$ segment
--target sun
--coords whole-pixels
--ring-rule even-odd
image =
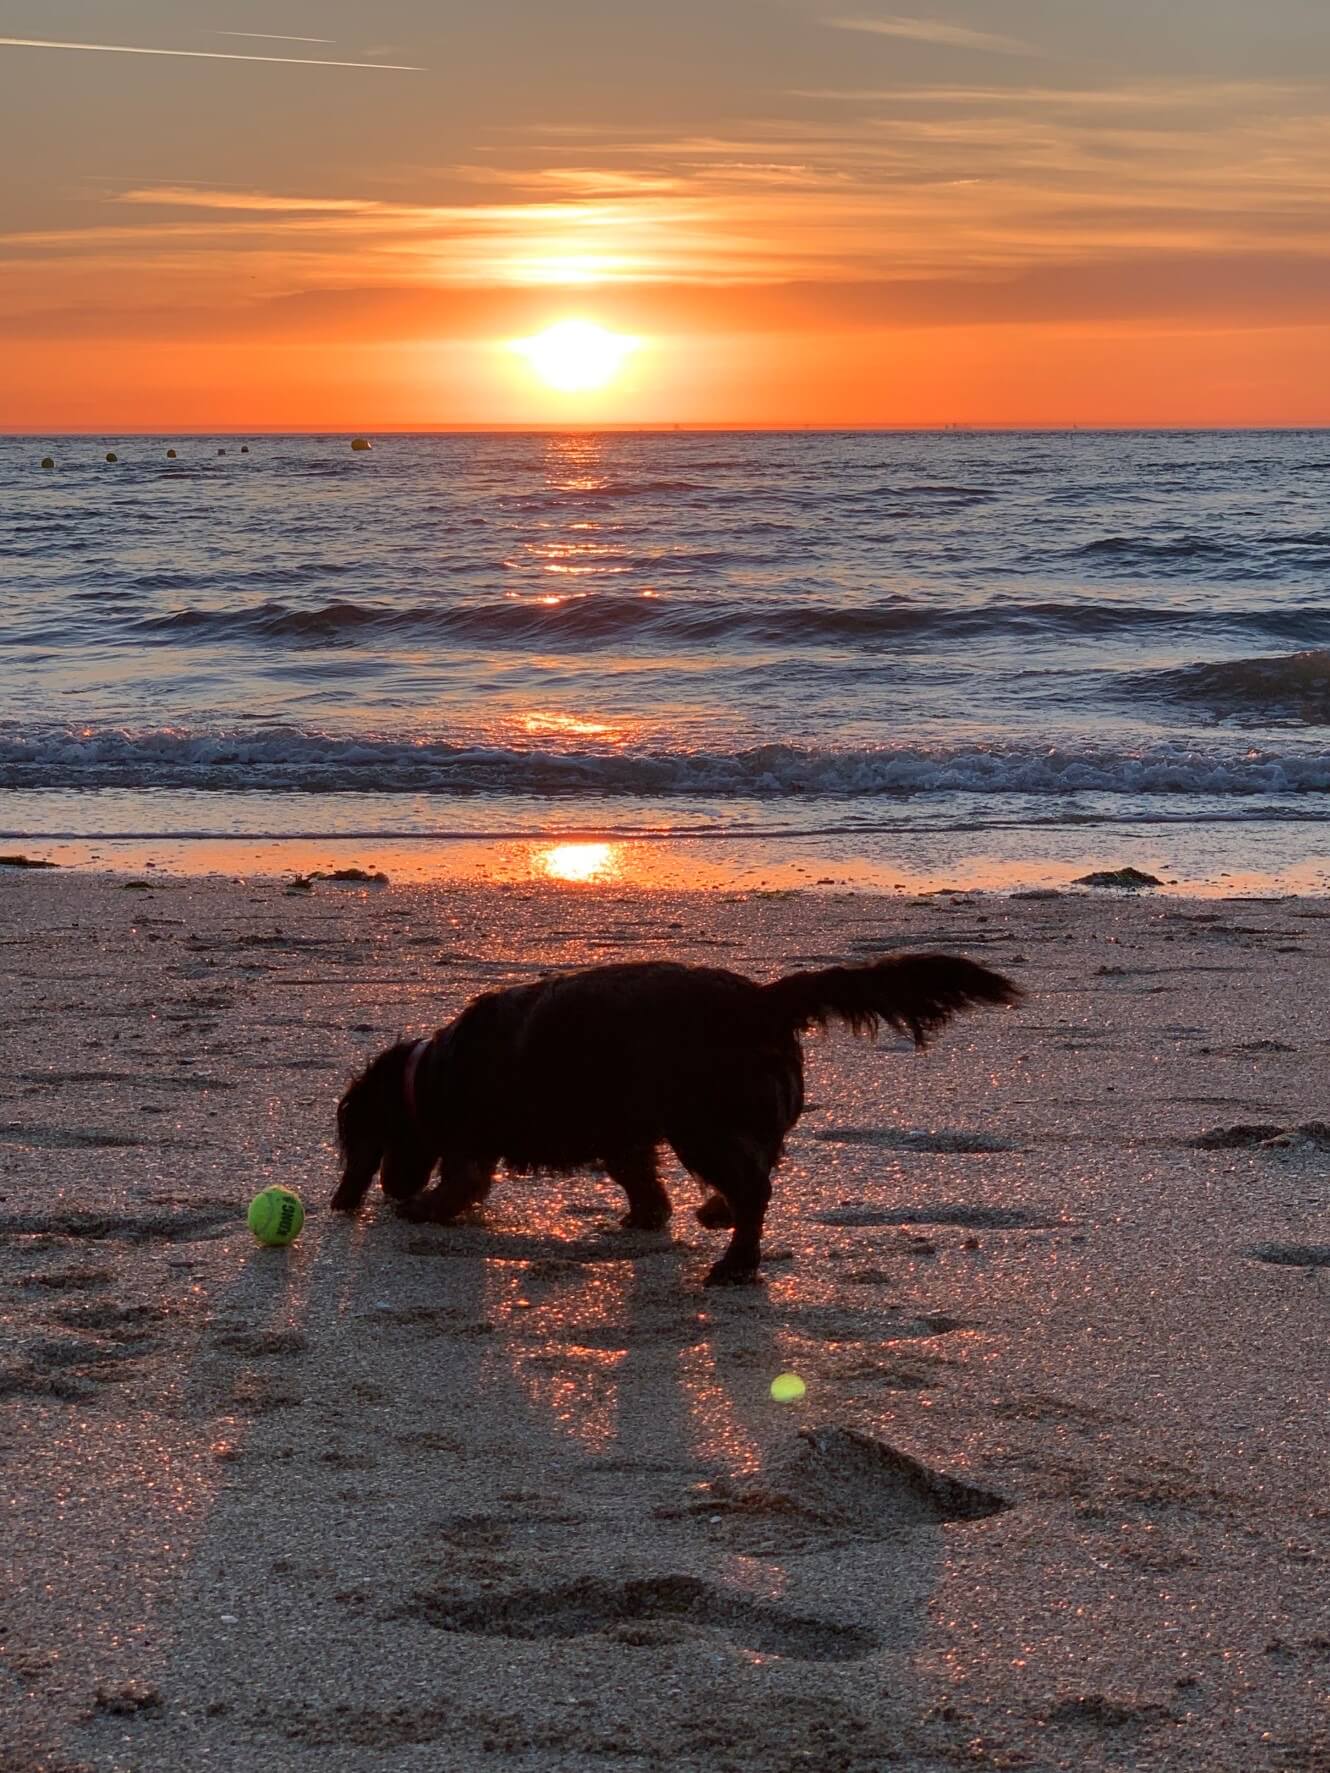
[[[610,383],[628,358],[638,348],[640,341],[611,331],[592,322],[570,319],[553,324],[535,336],[515,341],[512,348],[526,358],[535,373],[546,386],[557,391],[570,393],[602,389]]]

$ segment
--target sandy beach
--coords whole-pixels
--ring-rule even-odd
[[[0,871],[0,1400],[2,1773],[294,1773],[629,1770],[1124,1769],[1312,1773],[1330,1766],[1330,1505],[1326,1502],[1330,1160],[1326,1075],[1330,902],[1032,894],[698,893],[512,884],[341,886]],[[952,948],[1012,973],[1031,993],[1021,1011],[966,1017],[925,1056],[840,1035],[809,1042],[810,1105],[776,1186],[765,1287],[720,1296],[700,1284],[722,1238],[693,1221],[694,1185],[666,1168],[677,1212],[669,1233],[623,1233],[618,1193],[600,1178],[503,1182],[472,1223],[424,1230],[395,1219],[378,1193],[358,1223],[333,1220],[332,1105],[352,1071],[400,1034],[430,1032],[478,990],[557,967],[664,954],[762,976],[912,946]],[[247,1199],[272,1181],[298,1189],[310,1216],[290,1251],[261,1250],[244,1227]],[[801,1403],[773,1403],[770,1380],[791,1369],[808,1383]]]

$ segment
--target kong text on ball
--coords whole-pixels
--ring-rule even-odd
[[[268,1246],[283,1246],[292,1242],[300,1232],[304,1221],[304,1209],[299,1197],[291,1190],[275,1185],[263,1190],[252,1199],[248,1210],[247,1221],[249,1229],[260,1242]]]

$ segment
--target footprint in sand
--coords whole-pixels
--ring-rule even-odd
[[[182,1315],[186,1309],[183,1305],[149,1304],[125,1304],[98,1301],[73,1303],[62,1307],[52,1314],[56,1321],[71,1329],[100,1334],[118,1343],[141,1344],[157,1341],[156,1328],[166,1320]]]
[[[859,1627],[799,1616],[748,1599],[691,1576],[667,1575],[616,1582],[587,1578],[545,1587],[533,1586],[471,1599],[456,1597],[447,1586],[418,1594],[405,1611],[446,1632],[518,1640],[576,1639],[611,1633],[619,1642],[638,1645],[661,1641],[657,1633],[625,1631],[625,1627],[677,1625],[677,1641],[714,1632],[746,1651],[813,1662],[843,1662],[864,1659],[877,1649],[877,1639]]]
[[[105,1213],[70,1211],[0,1215],[0,1234],[75,1238],[102,1241],[140,1242],[158,1240],[169,1242],[198,1241],[220,1237],[235,1229],[238,1214],[234,1202],[204,1202],[183,1211],[150,1210],[138,1213]]]
[[[1318,1244],[1294,1244],[1264,1243],[1253,1247],[1245,1253],[1255,1260],[1274,1265],[1307,1268],[1330,1267],[1330,1245]]]
[[[341,1702],[327,1711],[300,1710],[293,1713],[288,1705],[274,1710],[259,1709],[257,1719],[280,1731],[286,1740],[308,1746],[344,1750],[349,1747],[375,1751],[376,1758],[389,1751],[427,1745],[444,1738],[455,1738],[457,1729],[457,1706],[425,1706],[414,1700],[401,1706],[357,1707]]]
[[[810,1306],[790,1310],[785,1317],[785,1325],[793,1334],[828,1343],[860,1342],[873,1345],[897,1341],[936,1337],[967,1327],[960,1320],[938,1313],[915,1313],[890,1307],[871,1312],[861,1312],[834,1306]]]
[[[248,1358],[271,1358],[287,1356],[303,1351],[307,1345],[307,1337],[301,1332],[293,1329],[275,1330],[255,1330],[242,1327],[222,1328],[213,1338],[213,1346]]]
[[[54,1397],[66,1401],[87,1402],[96,1398],[102,1386],[132,1377],[136,1369],[130,1364],[143,1350],[143,1338],[109,1337],[86,1334],[40,1334],[12,1346],[12,1357],[0,1365],[0,1396]]]
[[[700,1517],[721,1529],[727,1542],[744,1555],[777,1556],[846,1546],[857,1541],[881,1541],[951,1523],[979,1521],[1002,1513],[1014,1506],[1006,1497],[931,1467],[883,1441],[849,1428],[803,1430],[798,1446],[757,1479],[718,1477],[696,1486],[693,1498],[682,1506],[656,1510],[658,1519]]]
[[[186,1091],[202,1093],[234,1090],[236,1085],[229,1080],[193,1073],[138,1074],[134,1073],[89,1070],[64,1072],[28,1072],[17,1074],[19,1080],[39,1086],[56,1089],[66,1086],[128,1086],[136,1090],[159,1089]]]
[[[148,1143],[167,1143],[159,1140],[148,1141],[138,1137],[109,1131],[31,1126],[14,1123],[1,1123],[0,1128],[0,1143],[38,1149],[125,1149],[138,1147]]]
[[[37,1270],[18,1277],[16,1284],[24,1288],[44,1288],[54,1291],[90,1291],[110,1284],[114,1277],[112,1269],[75,1265],[59,1269]]]
[[[850,1126],[817,1130],[812,1137],[827,1143],[868,1145],[894,1150],[948,1154],[1009,1152],[1017,1148],[1007,1142],[988,1135],[959,1131],[942,1131],[932,1132],[874,1127]]]
[[[1323,1152],[1330,1148],[1330,1125],[1319,1120],[1284,1128],[1270,1123],[1251,1123],[1215,1128],[1182,1142],[1188,1148],[1205,1150],[1224,1149],[1254,1149],[1278,1151],[1294,1151],[1306,1154]]]
[[[876,1209],[847,1204],[817,1216],[816,1223],[840,1227],[904,1226],[908,1225],[949,1226],[989,1230],[1058,1228],[1068,1222],[1037,1217],[1017,1209],[989,1208],[950,1204],[899,1210]]]
[[[1216,1127],[1180,1142],[1188,1148],[1202,1150],[1255,1149],[1268,1139],[1276,1136],[1283,1130],[1279,1125],[1268,1123],[1240,1123],[1225,1127]]]

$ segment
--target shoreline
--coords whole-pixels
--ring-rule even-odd
[[[467,1773],[674,1773],[995,1769],[1271,1773],[1323,1755],[1330,1698],[1325,1310],[1330,1264],[1324,1005],[1330,914],[1316,899],[1227,904],[1167,898],[680,891],[446,882],[289,892],[278,882],[161,875],[133,891],[124,877],[57,870],[0,875],[0,1197],[6,1492],[0,1765],[34,1773],[156,1773],[168,1765],[246,1773]],[[378,1197],[355,1223],[330,1216],[332,1105],[347,1076],[390,1040],[435,1026],[475,993],[549,969],[662,954],[768,977],[902,946],[965,951],[1028,987],[1024,1009],[962,1019],[924,1056],[840,1035],[807,1043],[810,1098],[775,1186],[766,1287],[722,1298],[699,1287],[718,1238],[692,1221],[693,1190],[670,1162],[670,1231],[624,1234],[615,1192],[594,1175],[500,1183],[482,1215],[450,1229],[407,1226]],[[310,1217],[290,1251],[260,1250],[243,1227],[247,1198],[270,1181],[297,1187]],[[791,1369],[808,1382],[801,1404],[773,1404],[770,1379]]]
[[[927,832],[905,841],[894,834],[890,848],[876,834],[790,834],[775,838],[713,832],[682,837],[601,832],[591,827],[523,837],[234,834],[202,836],[19,836],[0,839],[0,854],[45,873],[44,862],[81,875],[150,873],[165,878],[290,881],[349,868],[385,875],[397,885],[542,885],[675,892],[775,891],[808,893],[848,891],[887,897],[955,892],[1008,896],[1037,891],[1104,897],[1104,892],[1080,884],[1080,875],[1132,866],[1157,878],[1142,896],[1187,899],[1330,897],[1330,850],[1277,869],[1244,868],[1224,852],[1186,868],[1170,865],[1181,848],[1175,837],[1169,859],[1159,842],[1110,841],[1095,845],[1071,831],[1065,845],[1029,843],[1026,854],[971,850]],[[899,855],[906,848],[933,861],[905,863]],[[0,865],[0,875],[23,870]]]

